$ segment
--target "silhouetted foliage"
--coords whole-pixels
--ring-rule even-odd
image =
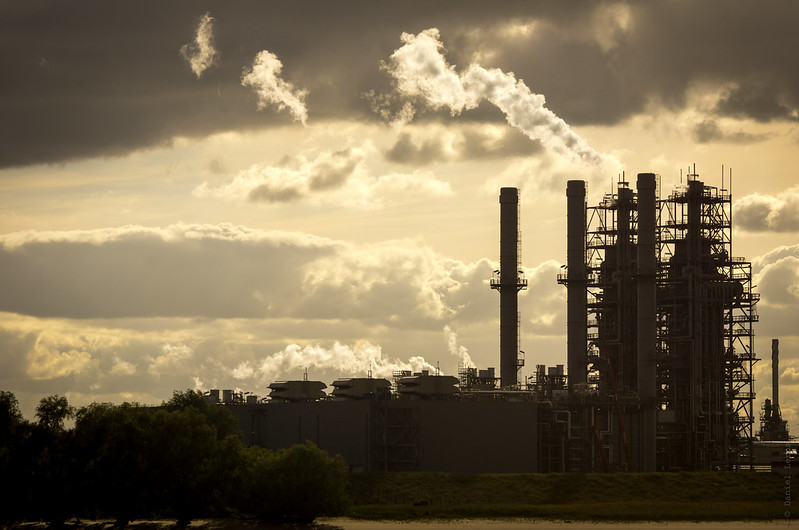
[[[165,409],[170,411],[179,410],[193,409],[205,416],[208,424],[216,429],[216,435],[217,439],[221,440],[229,436],[241,437],[241,432],[236,418],[225,408],[209,402],[200,391],[189,389],[185,391],[174,391],[171,399],[162,405]]]
[[[69,518],[113,517],[120,528],[135,518],[171,517],[184,526],[196,517],[223,516],[232,510],[270,521],[312,521],[316,516],[341,514],[347,502],[344,493],[346,470],[342,457],[332,457],[309,442],[275,453],[258,447],[244,448],[236,420],[226,408],[208,403],[200,392],[190,391],[174,393],[173,398],[159,407],[147,407],[136,404],[95,403],[75,410],[61,395],[43,398],[36,410],[37,423],[25,422],[13,393],[0,392],[0,469],[3,501],[0,505],[0,525],[23,520],[45,520],[53,526],[60,526]],[[74,428],[66,428],[66,420],[74,416]]]
[[[26,494],[23,482],[27,480],[27,470],[22,458],[21,443],[27,436],[28,425],[24,420],[20,411],[18,401],[12,392],[0,391],[0,478],[0,493],[2,500],[0,504],[0,525],[19,519],[24,512]]]
[[[284,521],[306,523],[313,521],[317,517],[325,515],[330,516],[343,514],[346,509],[347,501],[345,490],[346,480],[346,464],[340,456],[332,457],[309,441],[305,443],[272,453],[260,448],[248,448],[248,465],[252,472],[252,478],[249,484],[252,489],[249,496],[250,510],[261,519],[268,521]]]
[[[51,431],[59,431],[63,429],[65,420],[74,416],[74,408],[69,405],[68,401],[64,396],[53,395],[41,399],[39,404],[36,409],[36,416],[40,425]]]
[[[20,425],[24,424],[24,419],[20,411],[18,401],[13,393],[5,391],[0,391],[0,448],[4,448],[16,436],[16,432]]]

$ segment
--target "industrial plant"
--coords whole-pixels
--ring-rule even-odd
[[[500,320],[499,377],[492,368],[461,367],[458,377],[427,372],[396,372],[392,381],[370,377],[336,380],[329,395],[323,382],[305,380],[272,382],[268,399],[214,390],[207,399],[227,406],[238,417],[247,443],[278,449],[309,440],[331,453],[342,455],[352,470],[418,470],[460,472],[560,472],[753,470],[796,457],[796,443],[791,441],[779,408],[779,341],[772,340],[773,397],[766,402],[756,428],[753,324],[758,321],[751,263],[733,253],[731,192],[706,184],[693,170],[683,184],[663,196],[657,174],[639,173],[634,188],[622,178],[597,205],[587,205],[585,181],[569,180],[566,190],[567,230],[566,262],[555,280],[565,286],[567,297],[567,355],[565,364],[548,367],[537,363],[532,377],[519,377],[526,358],[520,344],[518,293],[528,287],[522,270],[518,188],[500,189],[500,266],[487,283],[499,292]]]

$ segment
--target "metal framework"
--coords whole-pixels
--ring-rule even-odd
[[[752,444],[754,437],[754,390],[753,369],[755,364],[753,323],[759,319],[755,307],[760,295],[753,291],[751,262],[732,256],[732,204],[730,191],[705,185],[694,172],[688,175],[687,183],[665,198],[657,198],[657,224],[655,232],[656,271],[656,344],[658,403],[658,469],[736,469],[753,465]],[[599,204],[586,208],[586,266],[588,386],[612,402],[626,401],[638,395],[637,291],[638,197],[623,179]]]
[[[586,252],[589,273],[587,282],[588,298],[588,330],[589,383],[593,385],[604,395],[616,396],[633,394],[636,390],[636,336],[635,246],[637,239],[637,215],[633,191],[628,187],[627,182],[620,181],[615,193],[607,194],[599,205],[588,207],[587,224]]]
[[[688,449],[684,461],[672,461],[671,465],[696,469],[734,469],[752,465],[752,443],[754,439],[754,388],[753,369],[755,364],[753,323],[759,319],[755,307],[760,294],[753,292],[751,262],[732,256],[732,200],[728,190],[705,185],[695,172],[688,175],[687,184],[659,202],[658,290],[658,331],[660,354],[661,409],[674,411],[674,428],[666,435],[686,444]]]

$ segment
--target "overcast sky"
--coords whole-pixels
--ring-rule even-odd
[[[555,282],[565,258],[565,184],[571,178],[584,178],[594,202],[624,173],[658,172],[665,196],[692,164],[709,185],[729,187],[730,167],[735,208],[733,254],[752,260],[759,292],[757,407],[770,395],[770,340],[781,339],[782,408],[799,431],[799,181],[795,170],[799,133],[799,3],[735,1],[601,2],[369,1],[33,1],[0,3],[0,388],[15,392],[29,418],[39,397],[60,392],[77,405],[98,401],[159,403],[177,389],[237,388],[265,396],[269,382],[303,375],[322,380],[428,367],[454,375],[463,363],[498,366],[498,296],[487,284],[499,258],[499,187],[521,188],[522,257],[530,288],[519,297],[526,377],[540,364],[565,364],[565,289]]]

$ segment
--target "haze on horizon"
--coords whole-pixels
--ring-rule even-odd
[[[529,376],[537,364],[565,364],[565,290],[555,280],[565,256],[565,183],[572,178],[587,179],[590,201],[597,201],[621,176],[653,171],[661,176],[661,193],[668,193],[693,162],[705,183],[722,187],[721,167],[733,168],[734,254],[751,259],[761,300],[758,305],[756,406],[770,395],[770,340],[781,339],[782,413],[799,430],[799,184],[795,169],[799,127],[799,37],[793,29],[799,5],[737,1],[589,2],[434,2],[306,1],[258,3],[197,1],[116,3],[89,0],[74,4],[37,0],[0,6],[0,388],[16,393],[28,417],[39,398],[58,392],[77,405],[97,401],[158,403],[177,389],[237,388],[263,395],[269,382],[308,374],[318,380],[436,367],[454,375],[462,364],[498,366],[498,297],[487,285],[499,259],[498,190],[502,185],[521,188],[522,257],[530,288],[520,298],[522,343]]]

